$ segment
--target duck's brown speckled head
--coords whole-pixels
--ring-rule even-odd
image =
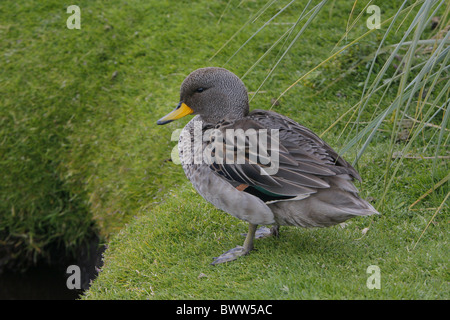
[[[248,93],[244,84],[235,74],[223,68],[210,67],[195,70],[183,81],[180,91],[180,102],[175,110],[159,120],[157,124],[165,124],[174,120],[190,114],[196,114],[200,115],[203,121],[214,124],[224,119],[239,119],[245,117],[249,111]]]

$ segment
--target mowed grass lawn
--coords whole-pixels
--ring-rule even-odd
[[[264,1],[206,1],[144,1],[122,2],[79,1],[82,17],[80,30],[68,30],[65,25],[67,5],[54,0],[35,7],[14,0],[0,6],[3,14],[10,13],[0,29],[6,38],[9,73],[2,73],[1,91],[9,94],[6,105],[12,109],[21,104],[23,113],[27,114],[27,103],[33,105],[37,115],[49,110],[60,116],[64,146],[59,149],[57,172],[74,194],[79,194],[81,206],[93,221],[108,245],[102,270],[82,299],[449,299],[448,242],[448,209],[447,205],[428,223],[448,192],[448,182],[417,204],[414,211],[407,209],[413,202],[448,174],[448,163],[440,159],[437,168],[431,175],[431,161],[424,159],[406,159],[384,202],[379,208],[381,216],[353,219],[345,225],[324,229],[281,228],[281,237],[256,240],[256,250],[249,255],[227,264],[211,266],[212,258],[243,242],[246,224],[216,209],[201,198],[183,176],[182,167],[168,161],[176,142],[171,140],[172,131],[183,127],[188,118],[158,127],[155,121],[177,106],[179,86],[184,77],[196,68],[208,66],[222,66],[261,24],[251,23],[218,54],[210,60],[216,51],[252,16],[265,5]],[[359,99],[367,71],[366,63],[361,63],[377,46],[383,34],[380,30],[317,70],[287,93],[273,109],[290,117],[320,134]],[[293,47],[266,84],[251,102],[251,108],[269,109],[272,100],[304,73],[326,59],[345,31],[353,3],[335,1],[328,4]],[[383,193],[382,170],[385,165],[390,138],[388,122],[368,148],[358,165],[363,181],[358,187],[363,197],[369,198],[376,206]],[[225,66],[240,76],[286,31],[286,25],[294,23],[305,4],[296,2],[233,58]],[[277,57],[276,50],[243,79],[252,97]],[[344,121],[322,137],[338,150],[349,137],[339,137]],[[367,285],[369,266],[379,266],[381,289],[370,289]],[[266,21],[289,2],[280,1],[261,14],[257,22]],[[367,30],[364,17],[344,42]],[[397,3],[381,5],[383,17],[396,13]],[[350,152],[344,156],[350,160],[355,156]],[[358,3],[357,13],[366,5]],[[64,112],[64,106],[69,106],[70,114]]]

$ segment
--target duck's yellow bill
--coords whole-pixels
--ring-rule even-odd
[[[157,121],[158,126],[159,125],[163,125],[168,123],[172,121],[183,117],[192,113],[193,113],[193,110],[184,103],[180,102],[176,108],[171,112],[162,118]]]

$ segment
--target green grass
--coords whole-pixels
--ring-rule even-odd
[[[448,244],[448,206],[444,205],[417,244],[420,236],[448,191],[448,182],[424,199],[411,211],[407,207],[448,174],[448,165],[443,158],[432,175],[432,160],[404,159],[378,217],[354,219],[344,228],[312,229],[283,228],[280,239],[256,240],[256,251],[234,262],[213,267],[209,265],[214,257],[242,242],[246,225],[206,203],[187,182],[180,166],[167,161],[176,142],[170,141],[172,131],[183,126],[187,119],[156,127],[156,121],[178,104],[178,88],[186,75],[198,67],[223,65],[250,35],[288,2],[278,2],[236,36],[214,59],[208,60],[241,26],[263,6],[264,1],[232,1],[225,13],[227,1],[136,1],[79,1],[82,17],[81,30],[66,29],[66,5],[56,0],[33,6],[26,1],[3,1],[0,5],[2,67],[0,71],[0,147],[2,180],[0,184],[0,246],[15,248],[13,258],[23,258],[28,263],[51,254],[48,248],[55,244],[69,250],[76,247],[92,232],[99,232],[108,244],[101,273],[83,299],[176,299],[181,298],[204,299],[351,299],[355,298],[394,299],[449,299]],[[321,133],[359,100],[367,73],[367,57],[375,50],[382,36],[381,29],[342,53],[293,87],[274,109]],[[334,1],[318,15],[251,103],[253,108],[269,109],[272,100],[291,84],[330,55],[335,44],[344,33],[352,3]],[[390,144],[392,125],[386,122],[357,165],[365,184],[359,186],[363,196],[379,201],[384,191],[383,174]],[[255,37],[225,66],[240,76],[285,32],[285,23],[295,22],[303,4],[297,1],[266,30]],[[243,79],[251,93],[256,90],[279,55],[277,48]],[[342,121],[323,136],[338,151],[349,137],[339,136],[346,123]],[[368,265],[379,265],[381,272],[381,290],[369,290],[366,286]],[[364,15],[350,33],[344,45],[366,30]],[[397,9],[396,3],[382,6],[382,15],[391,16]],[[368,120],[377,106],[373,103],[368,105],[362,120]],[[423,135],[434,135],[434,128],[427,128]],[[389,45],[402,38],[399,31]],[[386,95],[395,97],[396,89],[392,88]],[[352,159],[355,153],[352,149],[345,157]],[[368,227],[370,231],[363,236],[362,230]],[[365,6],[358,2],[357,12]]]
[[[326,229],[313,229],[281,228],[281,237],[256,240],[256,251],[234,262],[211,267],[212,258],[237,245],[242,245],[243,239],[240,233],[246,232],[247,225],[205,203],[189,185],[170,193],[170,200],[150,211],[144,212],[111,241],[103,270],[91,289],[86,293],[86,299],[367,299],[447,299],[449,294],[448,279],[448,259],[444,254],[446,243],[446,221],[438,219],[437,224],[423,242],[411,250],[421,230],[425,227],[426,219],[421,215],[407,215],[404,208],[395,208],[399,203],[392,201],[382,217],[374,218],[368,233],[363,237],[362,230],[370,225],[370,219],[354,219],[344,228],[337,226]],[[369,276],[366,271],[370,265],[378,265],[381,271],[381,290],[369,290],[365,284]]]

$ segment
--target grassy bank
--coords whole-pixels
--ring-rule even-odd
[[[244,258],[229,264],[213,267],[209,265],[213,257],[243,242],[240,233],[247,232],[245,224],[215,209],[200,198],[189,184],[177,185],[164,195],[164,200],[156,206],[140,208],[135,220],[113,238],[105,258],[105,268],[86,295],[86,299],[270,299],[358,299],[363,298],[386,299],[443,299],[449,295],[447,261],[444,251],[447,246],[445,211],[435,218],[431,228],[420,238],[434,211],[427,208],[436,208],[442,203],[447,189],[442,188],[423,200],[418,211],[408,210],[408,206],[447,174],[448,167],[443,159],[433,176],[429,175],[432,166],[430,161],[411,159],[402,163],[399,176],[395,181],[382,208],[382,216],[368,219],[355,219],[344,227],[338,226],[328,229],[306,230],[283,228],[281,239],[266,239],[257,241],[257,250]],[[364,42],[350,49],[293,88],[275,109],[307,125],[317,132],[322,132],[341,114],[357,101],[367,73],[366,59],[381,35],[375,33]],[[349,12],[351,8],[337,5],[329,11],[324,11],[314,26],[306,31],[305,35],[260,93],[252,101],[252,107],[269,108],[272,100],[297,77],[325,59],[344,30],[347,16],[336,12]],[[359,187],[375,203],[382,197],[384,186],[382,174],[390,144],[391,125],[387,122],[376,137],[358,165],[365,183]],[[281,35],[266,32],[254,43],[250,43],[228,65],[240,75]],[[217,11],[209,22],[210,30],[225,32],[227,21],[233,26],[231,35],[244,23],[236,23],[255,14],[257,7],[250,10],[248,3],[217,20],[222,11]],[[258,66],[252,74],[244,79],[250,92],[254,92],[264,78],[268,67],[275,61],[276,55],[270,61]],[[381,269],[382,290],[371,290],[365,285],[369,276],[366,271],[370,265],[377,265]],[[256,26],[248,30],[243,40],[237,40],[212,60],[220,65],[256,30]],[[340,147],[346,138],[337,136],[346,122],[342,122],[324,136],[333,146]],[[205,62],[214,50],[206,49],[199,41],[198,54]],[[293,7],[278,25],[292,21],[296,11]],[[171,129],[182,127],[182,123],[170,123]],[[180,173],[181,168],[173,165],[167,168]],[[370,105],[368,116],[377,105]],[[161,128],[160,140],[166,133]],[[222,43],[231,36],[224,35]],[[387,93],[395,96],[395,89]],[[400,146],[407,141],[398,140]]]
[[[180,1],[141,1],[125,2],[116,0],[105,3],[98,1],[79,1],[82,17],[80,30],[66,29],[67,5],[55,0],[36,5],[23,1],[3,1],[0,5],[2,66],[0,77],[1,120],[0,244],[12,259],[21,258],[24,265],[50,255],[49,248],[55,246],[74,251],[90,233],[100,233],[108,244],[103,271],[83,298],[89,299],[104,298],[174,299],[179,298],[448,298],[447,233],[448,208],[445,204],[421,238],[422,233],[448,192],[448,182],[422,200],[412,211],[407,207],[448,174],[448,160],[438,159],[437,169],[432,170],[432,161],[418,157],[405,159],[382,208],[381,217],[353,220],[345,227],[311,230],[284,228],[279,239],[257,240],[257,251],[233,263],[215,267],[209,265],[212,258],[242,242],[240,233],[246,231],[246,225],[205,203],[186,182],[181,167],[167,161],[176,142],[170,140],[172,132],[186,123],[187,118],[160,128],[154,123],[177,104],[179,85],[187,74],[198,67],[222,65],[266,21],[289,2],[279,2],[264,11],[213,58],[214,53],[251,17],[256,17],[264,1]],[[367,60],[382,38],[382,28],[315,71],[290,90],[274,109],[321,133],[359,100],[368,71]],[[269,109],[272,100],[304,73],[326,59],[345,31],[353,3],[335,2],[323,9],[251,102],[252,108]],[[385,184],[382,174],[391,144],[392,124],[386,121],[358,164],[364,182],[360,187],[364,197],[371,197],[375,205],[382,196]],[[240,76],[294,23],[304,4],[296,2],[227,63],[226,67]],[[252,96],[281,52],[277,48],[243,79]],[[382,290],[369,290],[366,286],[368,265],[379,265],[381,272]],[[323,137],[339,150],[349,137],[339,135],[345,126],[342,120]],[[342,44],[348,43],[367,28],[363,17]],[[397,8],[396,3],[382,6],[382,15],[391,16]],[[369,105],[360,121],[368,121],[377,104]],[[397,89],[392,87],[385,95],[394,98]],[[390,41],[395,44],[402,36],[399,31]],[[423,135],[437,134],[431,126]],[[354,15],[364,8],[359,2]],[[441,113],[433,124],[439,126]],[[354,155],[352,150],[345,156],[351,159]],[[381,60],[374,72],[381,68]],[[399,139],[400,146],[407,141]]]
[[[426,224],[425,216],[408,214],[404,207],[398,208],[401,195],[397,193],[383,212],[384,216],[373,220],[355,219],[343,228],[339,226],[326,229],[311,229],[281,228],[281,237],[256,240],[256,250],[246,257],[225,265],[211,266],[212,258],[237,245],[242,245],[243,237],[239,234],[247,231],[247,225],[203,202],[190,186],[185,186],[170,193],[170,200],[148,212],[140,214],[138,218],[113,239],[105,259],[105,265],[100,275],[86,295],[87,299],[413,299],[445,299],[448,295],[448,258],[444,255],[447,239],[446,221],[439,219],[436,225],[413,251],[413,246]],[[371,264],[380,267],[381,289],[370,290],[366,285],[369,275],[366,270]],[[362,231],[370,226],[370,231],[364,236]]]

